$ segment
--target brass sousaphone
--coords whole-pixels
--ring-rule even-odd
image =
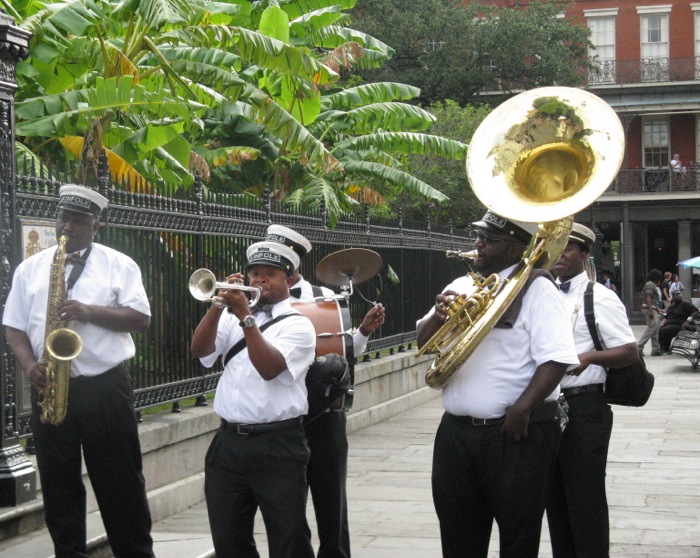
[[[533,269],[549,269],[556,263],[566,245],[575,214],[591,204],[610,186],[620,167],[624,151],[624,132],[616,113],[602,99],[584,90],[562,87],[545,87],[524,92],[506,101],[486,117],[471,140],[466,163],[467,174],[474,193],[487,208],[505,218],[539,224],[538,230],[512,275],[506,279],[494,274],[485,279],[470,271],[478,290],[468,297],[459,296],[448,306],[446,322],[421,349],[418,354],[435,353],[435,358],[426,376],[426,384],[437,389],[443,388],[466,361],[479,343],[498,321],[526,283]]]

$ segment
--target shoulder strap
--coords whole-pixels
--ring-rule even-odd
[[[584,314],[589,331],[597,351],[603,350],[595,323],[595,317],[593,299],[593,289],[595,284],[593,281],[589,281],[584,294]]]
[[[69,291],[71,290],[84,270],[86,263],[88,257],[89,257],[92,247],[92,243],[79,259],[73,263],[73,267],[69,276],[66,282],[66,290]]]
[[[312,289],[312,292],[314,299],[325,299],[323,291],[321,287],[316,285],[311,285]]]
[[[228,362],[246,346],[246,340],[244,336],[243,338],[236,343],[228,352],[224,358],[223,363],[225,367]],[[298,315],[298,313],[286,313],[288,314],[283,314],[267,322],[258,328],[261,333],[274,324],[284,319],[293,315]]]

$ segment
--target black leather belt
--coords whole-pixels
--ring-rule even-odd
[[[118,365],[99,374],[90,376],[76,376],[70,378],[70,382],[75,383],[80,383],[85,382],[91,380],[103,379],[103,380],[108,378],[115,374],[120,374],[124,373],[128,374],[128,369],[125,363],[120,363]]]
[[[591,384],[583,386],[578,386],[567,388],[562,389],[562,392],[565,398],[570,398],[570,397],[586,393],[597,392],[604,393],[604,388],[602,383],[598,383],[596,384]]]
[[[299,416],[291,419],[266,423],[250,424],[233,423],[221,418],[221,428],[223,429],[230,430],[239,435],[246,435],[257,434],[302,424],[303,417]]]
[[[537,406],[530,412],[529,424],[550,421],[554,421],[557,415],[558,403],[555,401],[546,401]],[[454,415],[449,413],[445,413],[448,418],[459,425],[468,426],[487,426],[503,424],[506,416],[494,418],[479,418],[468,416]]]

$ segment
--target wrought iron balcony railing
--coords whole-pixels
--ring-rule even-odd
[[[611,194],[630,194],[637,193],[700,192],[700,165],[686,168],[683,172],[675,172],[668,168],[621,169],[616,179],[606,193]]]
[[[671,58],[667,57],[653,58],[645,58],[633,60],[600,60],[595,62],[595,68],[588,73],[588,85],[603,85],[614,84],[618,85],[646,83],[658,83],[700,80],[700,56],[692,57]]]

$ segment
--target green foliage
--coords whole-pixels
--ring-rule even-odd
[[[261,193],[266,186],[293,208],[325,206],[333,218],[358,202],[354,199],[368,194],[379,203],[387,195],[404,192],[442,203],[448,198],[428,181],[411,174],[406,166],[408,155],[452,159],[465,157],[464,143],[426,133],[436,123],[433,114],[409,102],[420,94],[416,87],[393,82],[341,85],[352,70],[378,67],[392,56],[395,50],[369,34],[349,27],[348,10],[356,7],[356,0],[223,0],[69,0],[43,3],[21,0],[13,4],[20,25],[33,32],[29,58],[18,66],[17,140],[38,159],[81,158],[83,177],[95,170],[95,154],[108,147],[112,173],[138,174],[151,184],[173,181],[190,188],[195,170],[201,174],[212,190]]]
[[[394,47],[397,54],[381,68],[361,72],[367,81],[402,81],[421,88],[420,102],[426,105],[442,99],[453,99],[463,106],[484,91],[494,91],[508,94],[514,91],[549,85],[580,86],[588,71],[589,30],[569,18],[557,17],[568,8],[566,3],[552,0],[534,1],[523,7],[498,7],[489,2],[468,2],[436,0],[418,0],[408,3],[401,0],[366,0],[353,11],[353,25]]]
[[[415,198],[399,195],[396,200],[390,203],[396,210],[401,209],[406,218],[413,221],[423,221],[426,215],[431,215],[431,222],[439,222],[445,226],[450,219],[457,228],[464,228],[483,214],[483,207],[474,195],[467,180],[464,157],[438,161],[421,157],[411,156],[407,166],[409,173],[426,182],[439,185],[440,191],[449,197],[449,203],[440,206]],[[468,144],[475,130],[491,109],[484,105],[477,105],[460,108],[455,101],[446,101],[430,105],[429,110],[437,118],[430,130],[438,136],[464,142]]]

